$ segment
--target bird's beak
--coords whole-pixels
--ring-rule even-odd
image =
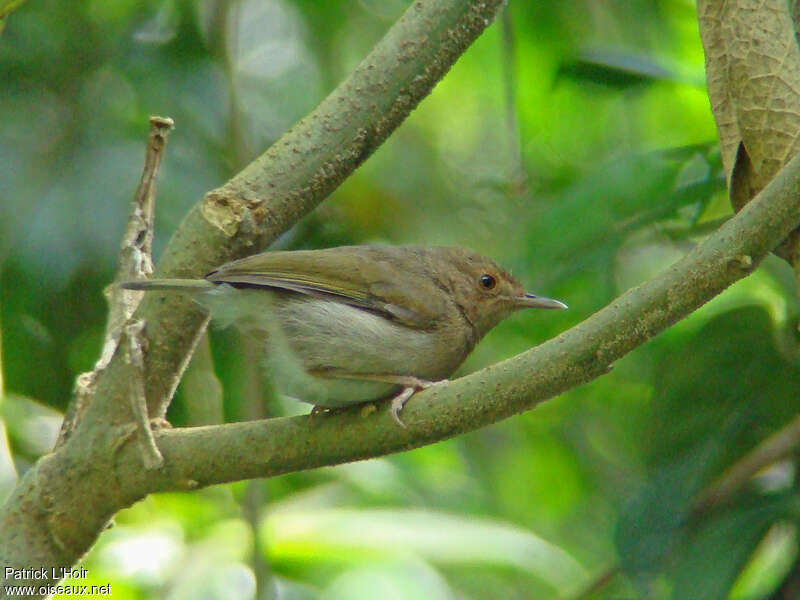
[[[558,300],[527,293],[523,296],[515,299],[516,307],[523,308],[557,309],[565,309],[569,308],[566,304]]]

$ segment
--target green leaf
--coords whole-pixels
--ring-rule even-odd
[[[672,462],[655,469],[650,481],[632,498],[621,514],[616,533],[616,543],[622,566],[638,583],[647,583],[663,571],[674,553],[679,552],[688,534],[686,524],[694,505],[694,500],[709,476],[710,470],[719,463],[719,458],[731,440],[743,427],[742,419],[733,418],[717,424],[717,430],[700,440],[682,454],[673,456]]]
[[[750,502],[737,504],[705,521],[692,535],[681,551],[679,560],[676,565],[672,598],[679,600],[690,598],[694,600],[724,600],[738,575],[767,531],[774,523],[787,517],[788,510],[798,502],[792,493],[765,499],[755,496]]]
[[[623,569],[637,581],[646,583],[662,570],[664,562],[671,551],[681,543],[685,535],[681,527],[686,517],[689,502],[698,489],[704,470],[703,460],[687,458],[659,470],[653,480],[631,499],[621,514],[615,537],[615,542]]]
[[[501,521],[439,513],[429,510],[405,510],[371,509],[357,510],[335,509],[307,510],[293,509],[271,513],[264,525],[271,560],[296,559],[340,562],[345,559],[368,556],[373,559],[412,555],[439,564],[466,564],[503,567],[521,570],[532,574],[559,590],[573,586],[587,578],[584,570],[569,553],[529,531]]]
[[[375,598],[390,600],[414,600],[420,598],[435,600],[451,600],[456,597],[445,579],[430,566],[421,561],[410,560],[391,565],[374,565],[362,566],[345,572],[334,580],[318,597],[324,600],[371,600]]]
[[[778,588],[789,575],[798,556],[798,532],[797,523],[778,523],[772,527],[752,554],[747,564],[741,571],[730,593],[730,600],[751,600],[755,598],[766,598]]]
[[[568,76],[584,82],[589,82],[621,89],[636,87],[660,81],[677,79],[675,74],[650,57],[629,51],[589,48],[581,51],[579,57],[572,61],[565,63],[560,70],[561,76]]]

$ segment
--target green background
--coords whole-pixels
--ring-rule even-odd
[[[692,498],[756,444],[788,422],[799,409],[798,303],[790,267],[771,256],[756,273],[615,365],[613,372],[513,419],[457,439],[382,459],[188,493],[155,495],[120,513],[85,561],[90,584],[111,584],[114,598],[255,598],[299,599],[422,598],[576,598],[595,580],[601,585],[583,598],[768,599],[797,562],[798,481],[793,461],[774,465],[724,507],[695,519],[688,514]],[[512,1],[505,22],[493,24],[394,135],[316,211],[277,241],[280,248],[317,248],[353,243],[461,245],[494,257],[534,292],[567,301],[570,311],[520,313],[499,326],[483,341],[459,372],[465,373],[514,355],[581,321],[625,290],[668,266],[730,214],[707,94],[694,3],[685,0],[540,2]],[[91,369],[99,354],[105,318],[103,289],[113,277],[118,247],[142,162],[149,114],[175,119],[158,185],[155,258],[184,213],[208,190],[224,182],[317,104],[359,61],[408,5],[400,0],[38,1],[26,2],[10,16],[0,40],[0,334],[2,338],[2,420],[8,444],[0,444],[0,497],[53,441],[76,374]],[[308,406],[269,396],[251,347],[232,330],[211,329],[211,358],[225,401],[200,415],[183,385],[169,415],[175,425],[306,412]]]

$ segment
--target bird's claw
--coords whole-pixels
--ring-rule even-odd
[[[439,381],[430,381],[411,376],[375,376],[371,377],[363,377],[363,379],[369,379],[402,385],[402,389],[398,394],[391,398],[390,405],[390,412],[393,419],[400,427],[406,429],[407,427],[400,417],[400,414],[408,400],[416,393],[436,385],[447,383],[447,379]],[[333,408],[318,405],[314,405],[309,415],[311,421],[315,416],[323,413],[328,414],[337,412],[341,410],[346,410],[347,407]]]
[[[406,430],[407,427],[400,417],[400,413],[409,399],[416,393],[423,390],[431,387],[435,385],[448,382],[447,380],[437,381],[431,381],[415,378],[413,378],[413,382],[409,380],[409,383],[401,392],[391,399],[391,415],[395,422]]]
[[[414,387],[405,387],[399,394],[392,398],[391,403],[391,414],[396,423],[405,429],[406,426],[400,417],[400,413],[408,399],[418,390]]]

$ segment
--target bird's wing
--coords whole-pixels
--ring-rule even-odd
[[[417,328],[434,327],[437,313],[420,300],[418,290],[401,287],[397,279],[397,273],[390,264],[352,255],[338,248],[326,250],[279,252],[266,252],[241,259],[224,265],[206,275],[206,279],[213,283],[288,291],[311,296],[321,297],[376,313],[404,325]],[[410,290],[411,300],[407,298]]]

